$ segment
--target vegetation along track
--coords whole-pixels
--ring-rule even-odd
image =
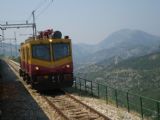
[[[111,120],[111,119],[99,112],[87,105],[83,103],[79,100],[68,93],[64,92],[64,94],[55,96],[46,96],[44,95],[42,96],[51,107],[63,118],[67,120]],[[8,63],[17,73],[19,70],[19,64],[9,59]]]

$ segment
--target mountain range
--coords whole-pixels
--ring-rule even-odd
[[[74,62],[82,63],[76,66],[77,67],[75,71],[76,75],[82,76],[90,80],[119,89],[126,91],[130,91],[133,93],[139,94],[150,97],[155,99],[160,100],[160,94],[159,96],[160,88],[160,76],[159,78],[160,72],[160,37],[152,35],[142,31],[136,30],[123,29],[112,34],[100,43],[91,47],[80,49],[81,53],[81,57],[83,57],[83,51],[90,49],[90,52],[86,52],[87,56]],[[83,47],[87,45],[81,46]],[[76,57],[77,55],[73,56]]]
[[[154,53],[138,57],[128,58],[130,59],[123,60],[115,65],[116,64],[112,64],[107,67],[103,66],[103,67],[98,64],[93,64],[86,67],[78,70],[78,72],[82,74],[78,74],[77,72],[77,75],[84,75],[82,76],[88,79],[99,83],[110,86],[114,88],[120,89],[125,91],[129,91],[133,93],[140,94],[149,97],[159,100],[160,100],[160,93],[159,95],[160,89],[160,52],[155,52],[157,53]]]
[[[108,37],[101,42],[96,45],[78,44],[74,44],[73,47],[73,55],[74,61],[76,68],[82,67],[88,65],[97,63],[101,63],[105,62],[105,66],[107,63],[109,66],[110,62],[114,62],[116,63],[122,60],[127,59],[131,57],[136,57],[141,56],[159,51],[160,49],[160,37],[158,36],[152,35],[148,33],[138,30],[123,29],[118,31],[117,31],[108,36]]]

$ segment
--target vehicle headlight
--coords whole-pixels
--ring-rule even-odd
[[[66,65],[67,68],[70,68],[70,65]]]
[[[35,70],[39,70],[39,67],[37,66],[36,65]]]
[[[49,42],[52,42],[52,39],[49,39]]]

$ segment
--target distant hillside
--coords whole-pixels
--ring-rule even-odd
[[[129,68],[139,70],[146,70],[159,69],[160,67],[160,53],[158,52],[159,53],[154,53],[140,57],[136,58],[132,58],[125,60],[114,66],[114,70],[116,68],[126,69]]]
[[[127,59],[131,57],[143,56],[144,55],[156,52],[156,51],[160,51],[160,37],[152,35],[142,31],[138,30],[123,29],[113,33],[110,35],[105,39],[103,41],[96,45],[90,45],[80,44],[73,45],[73,50],[75,62],[76,63],[87,65],[88,65],[101,62],[101,61],[112,62],[113,60],[113,58],[117,57],[122,58],[118,60],[120,60]],[[109,64],[111,63],[106,63]]]
[[[97,82],[111,86],[115,88],[117,88],[128,91],[128,90],[133,92],[136,93],[144,95],[150,97],[160,100],[160,93],[159,95],[160,89],[160,52],[155,52],[157,53],[154,53],[139,57],[130,58],[126,60],[124,60],[116,64],[112,64],[107,67],[99,65],[100,64],[95,64],[85,67],[87,68],[80,69],[77,73],[79,72],[84,75],[87,79],[93,80]]]
[[[107,49],[115,47],[129,47],[131,48],[139,46],[150,47],[157,44],[158,42],[159,44],[160,38],[160,37],[152,35],[143,31],[137,30],[124,29],[117,31],[108,36],[106,39],[99,43],[99,47]]]
[[[93,48],[92,45],[80,44],[75,44],[71,47],[73,47],[72,51],[73,53],[74,65],[75,65],[79,63],[80,66],[81,63],[79,62],[84,60],[84,58],[85,58],[89,55],[91,54],[93,49],[91,48]]]
[[[10,55],[14,56],[18,56],[19,54],[19,50],[18,52],[19,46],[20,45],[15,46],[14,44],[5,43],[3,44],[4,46],[4,50],[1,43],[0,50],[0,55],[6,54],[4,55],[8,56],[12,56]],[[17,52],[16,50],[17,48]]]

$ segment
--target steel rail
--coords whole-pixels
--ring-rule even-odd
[[[42,96],[51,107],[55,109],[54,110],[58,113],[64,118],[67,120],[70,120],[70,118],[69,118],[57,107],[46,97],[44,96]]]
[[[68,93],[64,91],[63,91],[67,97],[71,99],[77,103],[83,106],[87,109],[91,111],[90,112],[97,114],[98,116],[103,118],[105,120],[112,120],[106,116],[93,108],[82,102],[73,96]],[[49,105],[60,115],[61,115],[64,119],[69,120],[71,119],[66,116],[68,115],[65,115],[63,111],[59,110],[61,109],[59,108],[50,100],[45,96],[42,96]],[[12,60],[9,61],[12,63],[14,63],[12,64],[9,64],[15,69],[18,73],[18,71],[13,64],[15,65],[18,67],[19,67],[19,63],[16,62]]]
[[[66,95],[78,103],[84,106],[91,111],[97,114],[102,117],[106,120],[112,120],[103,114],[94,109],[86,104],[85,104],[71,95],[70,94],[65,92]]]

